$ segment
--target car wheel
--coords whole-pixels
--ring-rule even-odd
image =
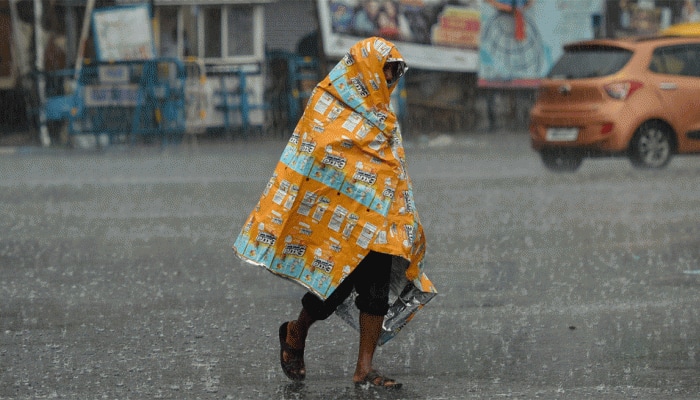
[[[583,161],[583,155],[577,152],[565,150],[566,149],[544,149],[540,151],[541,159],[546,168],[555,172],[575,172],[581,165]]]
[[[642,169],[659,169],[664,167],[670,162],[673,152],[672,133],[666,125],[657,121],[651,121],[643,123],[635,133],[630,143],[629,154],[630,160],[634,167]]]

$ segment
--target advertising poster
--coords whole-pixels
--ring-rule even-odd
[[[481,0],[317,0],[325,54],[330,58],[341,58],[349,48],[359,40],[371,36],[381,36],[393,42],[405,58],[410,67],[430,70],[443,71],[478,72],[478,56]]]
[[[608,0],[606,10],[607,19],[606,27],[609,37],[616,37],[643,36],[653,35],[673,24],[687,22],[700,22],[700,1],[696,0],[620,0],[612,1]]]
[[[593,38],[595,29],[604,10],[604,0],[483,0],[481,7],[481,25],[479,82],[480,86],[493,86],[534,87],[540,79],[544,77],[562,53],[563,44],[574,41]]]
[[[136,5],[132,6],[113,7],[95,10],[93,14],[93,33],[96,49],[96,54],[99,61],[120,61],[154,59],[155,55],[154,43],[149,9],[148,5]]]

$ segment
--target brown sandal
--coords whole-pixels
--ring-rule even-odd
[[[306,373],[301,371],[305,369],[304,358],[304,349],[295,349],[291,347],[286,343],[288,322],[284,322],[279,329],[280,347],[281,345],[280,354],[280,362],[283,371],[288,378],[295,381],[303,381]],[[285,351],[288,356],[288,360],[285,362],[284,355]]]
[[[372,387],[377,388],[383,388],[389,390],[397,390],[401,388],[402,384],[391,378],[386,377],[374,370],[372,370],[367,374],[363,380],[359,382],[355,382],[355,387],[365,389]]]

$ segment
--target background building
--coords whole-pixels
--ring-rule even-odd
[[[672,24],[696,18],[700,13],[694,0],[598,0],[574,3],[569,0],[524,1],[523,15],[528,41],[503,32],[514,28],[512,16],[496,12],[490,0],[150,0],[153,56],[196,61],[208,78],[201,96],[206,96],[205,121],[198,127],[204,132],[234,134],[243,127],[282,135],[292,127],[305,94],[356,39],[373,33],[392,39],[407,57],[412,70],[405,80],[406,117],[404,131],[459,131],[525,128],[538,81],[554,62],[561,43],[552,40],[560,35],[559,42],[603,36],[613,37],[652,34]],[[94,28],[83,30],[84,24],[92,25],[88,10],[145,3],[132,0],[0,0],[0,34],[13,39],[0,43],[0,129],[0,137],[16,130],[34,132],[41,123],[42,97],[60,95],[70,91],[70,73],[59,73],[76,68],[82,59],[97,60],[100,55],[92,36]],[[361,33],[352,23],[371,4],[396,12],[395,25]],[[512,41],[524,51],[517,59],[537,62],[535,69],[508,62],[514,72],[533,71],[530,76],[511,75],[494,61],[505,39]],[[60,123],[45,121],[53,143],[65,141]],[[246,107],[241,107],[241,95],[245,95]]]

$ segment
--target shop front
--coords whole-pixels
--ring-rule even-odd
[[[102,115],[111,115],[118,107],[122,116],[136,109],[149,114],[124,120],[134,121],[151,119],[147,131],[158,131],[166,122],[160,83],[165,82],[167,93],[174,95],[183,90],[182,111],[173,106],[181,103],[168,100],[170,114],[186,119],[182,134],[193,134],[215,131],[229,134],[248,133],[255,129],[264,130],[266,121],[264,99],[266,66],[264,18],[264,5],[275,0],[157,0],[143,1],[121,0],[58,0],[44,4],[39,0],[16,0],[11,3],[13,10],[34,10],[34,18],[13,20],[14,48],[19,52],[33,48],[25,44],[29,38],[36,37],[35,54],[27,53],[15,60],[24,60],[27,65],[16,65],[14,71],[31,70],[32,82],[22,89],[32,101],[30,106],[37,118],[40,131],[61,129],[64,134],[51,134],[51,142],[70,140],[71,134],[93,133],[95,137],[104,136],[108,130],[109,142],[120,140],[137,129],[135,122],[121,127],[106,127],[94,121],[113,119]],[[96,99],[94,93],[117,93],[130,95]],[[61,65],[56,64],[57,57],[48,57],[48,48],[55,48],[60,55]],[[154,68],[158,82],[146,79],[148,68]],[[48,135],[42,134],[42,143],[49,144]],[[84,119],[86,109],[91,116],[89,122]],[[115,80],[113,71],[117,71],[121,81]],[[117,134],[120,129],[127,135]]]

